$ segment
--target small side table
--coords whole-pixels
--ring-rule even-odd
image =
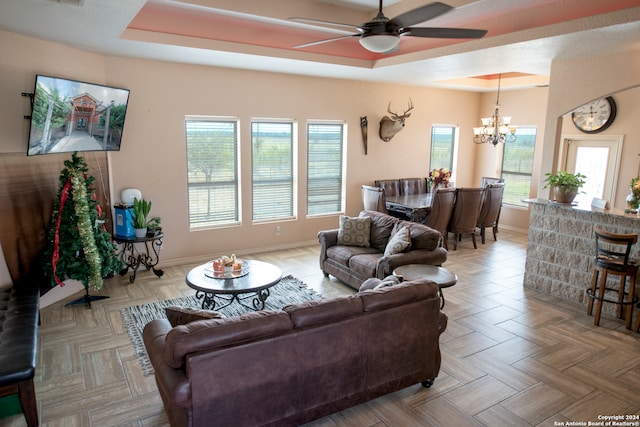
[[[123,245],[120,256],[126,267],[118,273],[123,277],[131,268],[132,272],[129,278],[129,282],[132,283],[135,281],[137,269],[143,264],[148,270],[152,270],[157,277],[161,277],[164,273],[162,269],[155,268],[159,261],[159,251],[162,245],[162,239],[165,235],[162,233],[152,236],[147,236],[139,238],[134,237],[130,238],[114,236],[114,241]],[[136,244],[142,244],[139,246],[144,246],[144,250],[139,250]]]
[[[439,293],[441,300],[441,310],[445,305],[445,299],[442,289],[455,285],[458,279],[457,275],[442,267],[420,264],[408,264],[397,268],[393,271],[393,275],[403,277],[405,281],[409,281],[419,279],[426,279],[435,282],[439,287]]]

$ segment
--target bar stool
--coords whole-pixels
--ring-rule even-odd
[[[591,286],[586,292],[589,299],[587,314],[592,315],[594,301],[597,301],[594,325],[598,326],[600,321],[602,306],[604,301],[617,305],[617,317],[622,319],[622,306],[626,306],[625,316],[627,329],[631,329],[633,310],[633,306],[639,301],[635,296],[635,284],[638,271],[638,263],[630,260],[631,247],[637,242],[638,234],[618,234],[610,233],[594,226],[596,254],[594,261],[594,271]],[[605,287],[609,273],[620,277],[619,289]],[[605,291],[618,291],[617,301],[605,298]],[[628,291],[625,293],[626,278],[630,277]]]

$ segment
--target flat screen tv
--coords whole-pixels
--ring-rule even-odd
[[[116,151],[120,150],[130,90],[126,89],[36,74],[28,147],[28,155],[90,151]]]

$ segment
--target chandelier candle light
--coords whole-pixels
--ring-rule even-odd
[[[499,143],[512,142],[516,141],[517,138],[515,134],[516,130],[516,126],[510,126],[511,117],[507,116],[501,117],[499,110],[499,99],[501,83],[501,74],[499,74],[497,97],[493,115],[490,117],[481,119],[482,123],[482,127],[474,127],[474,142],[478,144],[486,143],[490,143],[495,146]]]

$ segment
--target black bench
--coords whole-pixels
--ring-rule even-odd
[[[0,397],[17,393],[28,426],[38,426],[37,405],[33,380],[37,361],[37,351],[39,316],[39,301],[40,293],[38,289],[7,289],[0,291]]]

